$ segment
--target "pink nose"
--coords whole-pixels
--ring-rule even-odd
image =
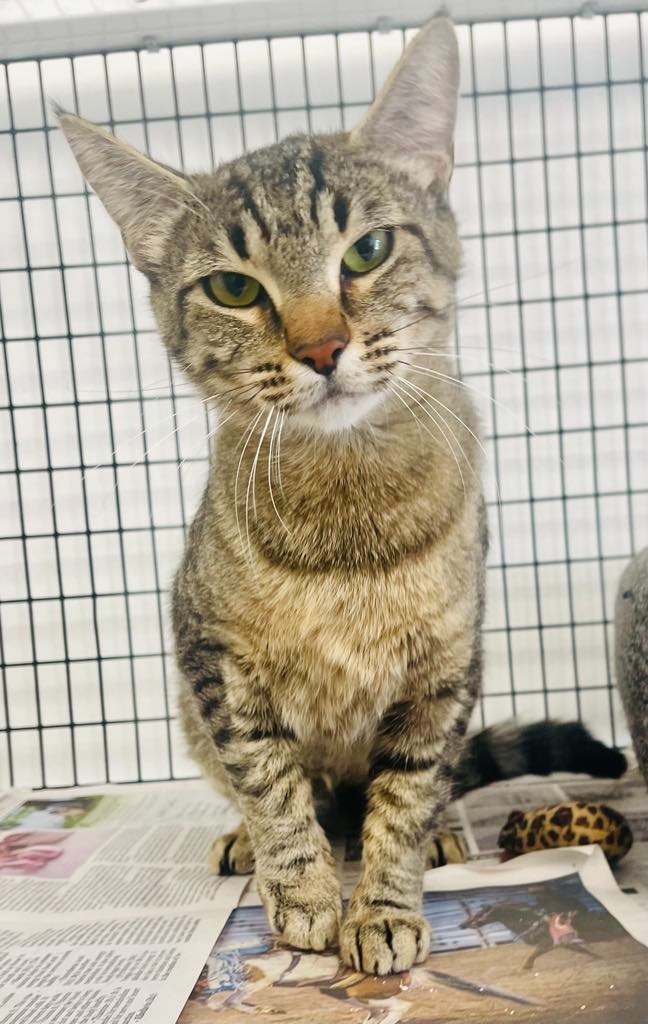
[[[293,354],[296,359],[311,367],[314,371],[327,377],[333,374],[342,351],[346,348],[349,340],[346,331],[339,331],[334,334],[315,344],[305,344],[293,348]]]

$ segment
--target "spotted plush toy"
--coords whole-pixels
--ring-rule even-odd
[[[521,854],[538,850],[594,844],[599,845],[610,863],[615,864],[627,854],[633,843],[632,831],[626,819],[618,812],[603,804],[569,802],[535,809],[525,812],[518,810],[512,811],[499,836],[498,845],[504,852],[502,859],[507,860]]]

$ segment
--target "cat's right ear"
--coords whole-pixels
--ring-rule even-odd
[[[120,230],[127,250],[134,265],[149,277],[155,276],[161,268],[170,228],[179,211],[191,205],[192,194],[183,175],[147,157],[103,128],[76,115],[57,109],[59,123],[83,174]]]
[[[454,159],[454,130],[459,84],[459,59],[456,35],[451,20],[438,16],[423,26],[408,46],[363,120],[353,131],[351,137],[409,168],[428,186],[437,182],[445,188],[450,180]]]

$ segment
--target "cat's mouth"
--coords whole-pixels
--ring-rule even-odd
[[[333,406],[360,398],[366,395],[366,391],[348,389],[342,386],[339,381],[332,379],[327,382],[327,386],[325,392],[319,395],[309,407],[312,410],[320,409],[326,406]]]
[[[375,391],[362,390],[345,387],[339,381],[329,381],[324,392],[315,397],[308,406],[293,413],[293,418],[307,426],[328,433],[335,433],[355,426],[366,417],[381,400],[381,396]]]

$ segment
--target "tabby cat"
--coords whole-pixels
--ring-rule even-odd
[[[476,413],[447,353],[461,252],[448,199],[459,72],[455,33],[449,21],[436,18],[419,31],[361,124],[349,133],[291,137],[204,174],[183,175],[140,154],[99,127],[60,110],[60,123],[84,174],[121,230],[131,261],[149,279],[152,307],[168,350],[222,418],[208,480],[173,590],[173,627],[181,682],[180,711],[189,747],[208,779],[237,805],[244,820],[236,832],[218,839],[211,859],[222,872],[254,870],[273,930],[298,948],[320,950],[337,942],[346,964],[380,974],[407,969],[426,955],[430,935],[419,910],[426,853],[453,789],[533,768],[562,767],[576,752],[545,725],[530,743],[528,730],[477,736],[462,761],[467,726],[479,691],[486,534]],[[361,790],[364,819],[362,874],[343,921],[340,888],[326,836],[315,812],[315,796]],[[607,750],[573,726],[594,771]],[[537,754],[543,736],[556,750]]]

